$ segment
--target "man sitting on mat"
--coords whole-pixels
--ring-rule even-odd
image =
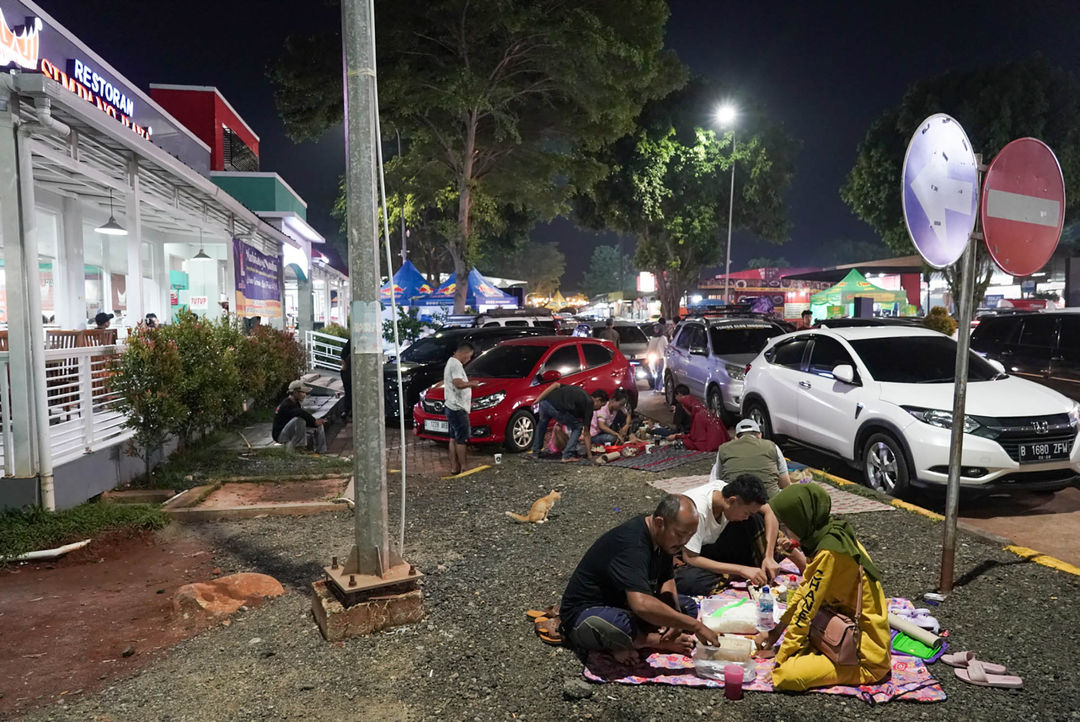
[[[693,502],[685,496],[665,494],[651,516],[638,516],[603,534],[588,550],[571,576],[561,601],[562,637],[582,656],[593,650],[607,650],[621,662],[635,661],[638,648],[690,655],[696,638],[708,644],[718,644],[717,635],[697,620],[698,605],[692,598],[678,593],[673,575],[673,558],[694,533],[698,522]]]
[[[763,485],[751,474],[742,474],[729,483],[716,480],[686,491],[696,508],[698,519],[697,531],[684,546],[683,559],[687,563],[675,572],[677,586],[690,595],[708,595],[731,579],[742,579],[759,586],[771,583],[779,572],[779,560],[788,555],[800,570],[805,568],[805,556],[779,535],[779,524],[769,505]]]
[[[772,441],[763,439],[759,424],[751,419],[743,419],[735,426],[736,438],[723,444],[718,448],[715,462],[710,474],[710,480],[732,479],[741,474],[748,473],[761,480],[769,499],[791,484],[786,460],[780,448]]]

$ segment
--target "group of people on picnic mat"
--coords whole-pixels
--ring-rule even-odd
[[[558,610],[557,630],[564,642],[583,656],[591,651],[606,651],[622,662],[637,661],[640,651],[690,654],[696,642],[715,646],[719,636],[698,619],[698,606],[693,597],[716,593],[730,581],[744,580],[755,585],[769,584],[778,575],[780,560],[790,559],[802,574],[802,581],[789,599],[786,612],[773,630],[759,632],[754,639],[758,656],[771,655],[782,633],[784,641],[776,652],[772,680],[775,690],[801,691],[816,687],[868,684],[882,680],[891,670],[889,613],[879,571],[847,522],[832,516],[830,496],[817,484],[790,484],[785,461],[774,443],[762,439],[756,423],[746,418],[736,426],[736,439],[721,446],[708,482],[679,495],[665,494],[651,515],[636,517],[603,534],[587,551],[570,578]],[[838,609],[851,616],[860,631],[857,664],[839,665],[810,643],[810,623],[822,609]]]

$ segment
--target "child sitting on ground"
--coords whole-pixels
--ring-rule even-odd
[[[625,390],[619,389],[612,396],[607,403],[593,414],[590,434],[593,445],[608,445],[625,444],[630,428],[630,416],[624,412],[624,407],[628,404],[629,396]]]

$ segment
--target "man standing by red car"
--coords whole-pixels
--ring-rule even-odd
[[[466,463],[467,445],[471,435],[469,417],[472,399],[472,389],[479,386],[481,382],[469,381],[464,368],[474,355],[474,347],[469,342],[462,342],[447,362],[444,369],[444,404],[450,438],[449,447],[451,474],[456,475],[465,471]]]

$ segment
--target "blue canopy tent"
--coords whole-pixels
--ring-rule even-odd
[[[484,306],[518,306],[517,299],[495,287],[473,267],[468,276],[468,286],[466,298],[466,305],[478,309]],[[455,275],[451,275],[438,289],[426,296],[414,300],[413,305],[422,306],[453,306],[456,289]]]
[[[397,305],[409,305],[412,298],[432,293],[432,289],[423,276],[411,261],[406,260],[405,262],[394,275],[393,279],[381,288],[380,299],[384,304],[389,304],[392,294]]]

